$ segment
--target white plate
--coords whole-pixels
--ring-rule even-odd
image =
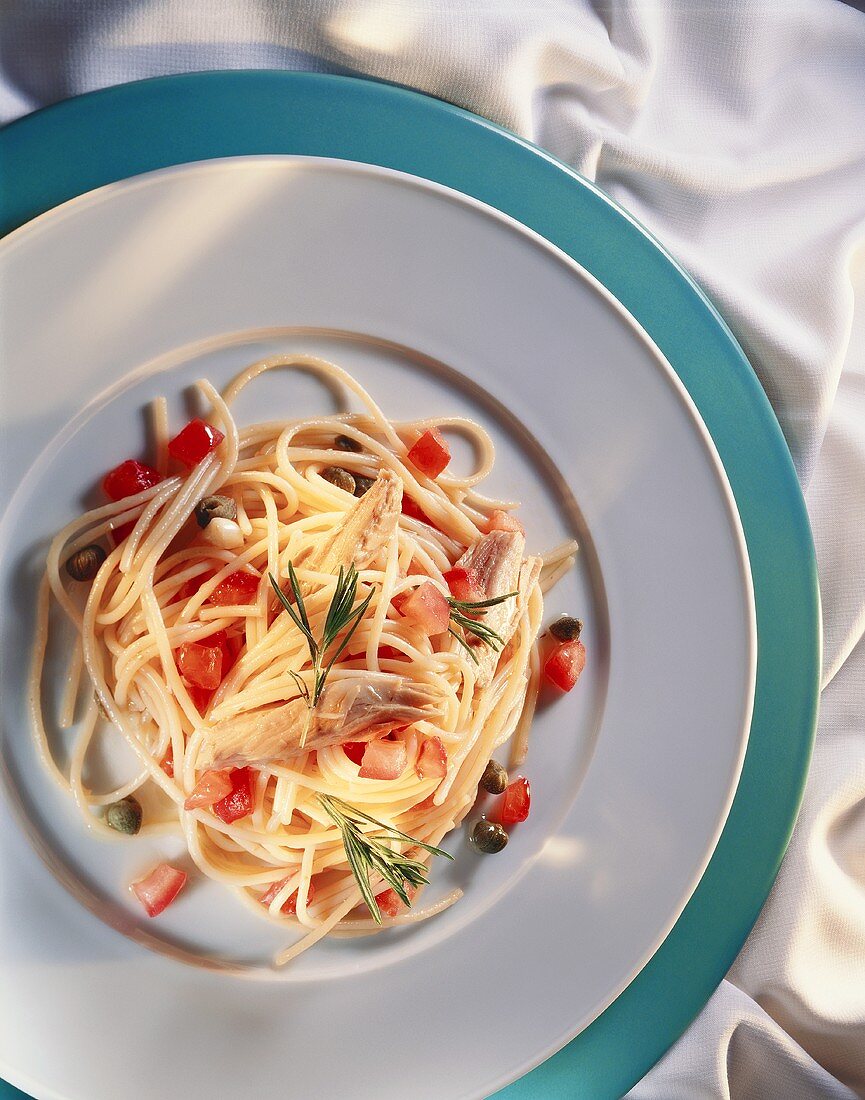
[[[494,210],[444,188],[394,172],[336,161],[273,157],[213,161],[166,170],[100,189],[35,220],[0,243],[5,458],[0,486],[8,507],[0,527],[2,599],[2,759],[9,783],[0,797],[0,1073],[37,1095],[79,1099],[222,1096],[240,1076],[251,1095],[448,1098],[486,1095],[552,1053],[607,1006],[655,952],[696,886],[721,831],[738,778],[750,719],[756,651],[753,599],[742,531],[721,463],[691,400],[654,345],[604,289],[558,250]],[[183,387],[203,374],[221,386],[239,367],[272,350],[313,349],[351,369],[394,418],[468,412],[489,427],[499,448],[491,490],[521,499],[532,551],[575,533],[582,544],[578,567],[548,598],[549,614],[567,610],[585,618],[589,663],[577,690],[538,713],[526,767],[533,789],[533,813],[496,859],[477,857],[454,835],[454,868],[436,867],[435,891],[459,882],[466,896],[456,907],[425,925],[365,940],[324,942],[283,973],[271,970],[267,958],[283,937],[210,883],[197,883],[159,920],[147,922],[122,886],[166,846],[142,840],[110,845],[91,837],[42,773],[28,739],[24,688],[37,576],[47,536],[77,513],[102,472],[130,454],[147,454],[142,406],[156,393],[169,394],[174,425],[184,418]],[[244,420],[312,413],[332,400],[310,378],[271,374],[242,397],[237,414]]]

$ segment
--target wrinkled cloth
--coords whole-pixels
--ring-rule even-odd
[[[627,2],[534,0],[8,0],[0,8],[0,119],[4,122],[50,102],[112,83],[189,70],[261,67],[364,73],[416,87],[493,119],[537,143],[591,178],[645,223],[709,292],[745,349],[779,417],[806,495],[817,548],[825,628],[822,711],[803,809],[772,895],[734,967],[689,1031],[631,1093],[633,1100],[691,1100],[695,1097],[790,1100],[865,1094],[865,501],[865,15],[834,0]]]

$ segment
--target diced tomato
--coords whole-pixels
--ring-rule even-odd
[[[260,898],[261,904],[267,907],[271,904],[277,895],[286,884],[291,876],[288,876],[270,885]],[[289,896],[281,907],[281,912],[288,915],[296,915],[296,910],[299,891],[295,890]],[[307,897],[307,905],[311,905],[314,899],[315,893],[314,883],[310,880]]]
[[[544,674],[547,680],[563,691],[568,692],[575,686],[585,665],[586,659],[586,652],[583,643],[577,640],[562,642],[554,648],[548,657],[544,665]]]
[[[114,545],[118,546],[127,539],[132,532],[135,526],[135,520],[127,523],[121,524],[111,529],[111,537]]]
[[[168,451],[170,455],[190,468],[196,465],[221,443],[224,438],[224,434],[216,428],[199,418],[194,418],[168,444]]]
[[[375,895],[375,900],[382,916],[392,918],[397,916],[401,911],[405,909],[405,905],[402,900],[391,887],[379,894]],[[409,887],[407,891],[410,898],[414,896],[415,890]]]
[[[402,609],[410,594],[409,592],[402,592],[393,596],[391,602],[395,610],[401,615],[405,614]]]
[[[434,796],[435,792],[432,792],[421,802],[411,808],[415,811],[425,811],[434,809],[435,805],[434,800]]]
[[[505,825],[517,823],[526,820],[530,813],[531,795],[530,785],[527,778],[519,776],[507,786],[503,794],[500,815],[501,824]]]
[[[405,661],[410,659],[404,652],[392,646],[386,645],[380,645],[377,651],[378,658],[381,660],[401,660]],[[365,651],[345,655],[343,659],[345,662],[358,661],[366,661],[366,652]]]
[[[238,637],[229,637],[225,630],[221,630],[203,639],[202,644],[213,647],[217,647],[220,651],[222,656],[222,664],[221,673],[223,680],[236,660],[237,655],[244,642]]]
[[[468,602],[475,602],[485,600],[486,594],[481,584],[477,573],[474,569],[456,566],[444,573],[444,579],[447,584],[453,598],[459,601]]]
[[[226,797],[232,790],[233,786],[229,770],[209,770],[202,775],[195,787],[184,803],[184,809],[191,810],[200,807],[210,806]]]
[[[213,811],[224,823],[229,824],[251,813],[253,808],[253,784],[252,769],[248,767],[233,769],[231,773],[232,788],[229,794],[213,805]]]
[[[415,766],[418,776],[423,779],[432,777],[443,778],[447,771],[447,753],[443,743],[440,738],[433,736],[425,739]]]
[[[165,910],[175,899],[187,881],[187,874],[166,863],[160,863],[143,879],[132,884],[132,890],[144,907],[149,917],[155,917]]]
[[[197,593],[204,582],[201,574],[186,581],[177,592],[174,598],[176,601],[185,602]]]
[[[235,571],[229,575],[214,588],[206,602],[213,605],[220,606],[243,605],[252,603],[256,597],[260,579],[257,575],[242,571]]]
[[[193,704],[201,715],[205,713],[209,705],[214,692],[185,682],[185,686]]]
[[[153,468],[136,460],[131,459],[125,461],[110,471],[104,478],[102,484],[103,490],[110,499],[116,501],[139,493],[157,484],[163,480],[162,476]]]
[[[137,459],[128,459],[112,469],[102,479],[102,487],[112,500],[121,500],[125,497],[141,493],[146,488],[152,488],[162,482],[162,474]]]
[[[407,752],[405,744],[401,741],[393,741],[380,738],[370,741],[366,744],[361,766],[358,777],[380,780],[391,780],[399,778],[404,771],[407,763]]]
[[[182,643],[177,652],[177,664],[182,676],[190,685],[211,691],[219,687],[222,677],[223,652],[219,644],[215,645],[208,644],[209,638],[202,642]]]
[[[402,498],[401,507],[402,514],[425,523],[430,526],[436,527],[434,523],[422,510],[412,498],[404,494]]]
[[[430,478],[435,478],[445,469],[449,462],[451,457],[449,446],[437,426],[423,432],[408,452],[408,458],[415,467]]]
[[[360,766],[363,758],[366,747],[366,742],[345,742],[342,746],[343,750],[348,758],[354,763]]]
[[[425,581],[413,591],[401,606],[401,614],[408,618],[426,634],[432,636],[440,634],[448,629],[450,618],[450,606],[447,599],[431,581]]]
[[[405,661],[411,659],[404,652],[394,647],[387,645],[380,645],[377,651],[378,659],[400,660]]]
[[[214,574],[211,570],[202,574],[199,574],[186,581],[178,591],[174,599],[180,601],[187,601],[193,596],[197,594],[206,581],[210,580]]]
[[[525,536],[525,528],[521,522],[513,515],[502,510],[494,510],[487,523],[486,528],[487,533],[498,530],[501,531],[513,531],[521,533]]]
[[[170,777],[174,777],[173,743],[169,743],[167,751],[160,764],[160,766],[165,773]]]

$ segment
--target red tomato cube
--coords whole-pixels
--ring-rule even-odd
[[[401,605],[399,613],[408,618],[426,634],[432,636],[440,634],[448,629],[451,609],[447,599],[431,581],[425,581],[413,591]]]
[[[366,744],[361,766],[358,777],[380,780],[393,780],[399,778],[403,773],[407,764],[407,752],[405,744],[401,741],[392,741],[380,738],[370,741]]]
[[[431,526],[435,527],[434,523],[411,497],[404,494],[402,498],[401,507],[402,514]]]
[[[209,580],[213,577],[214,573],[210,571],[195,576],[186,581],[181,587],[174,598],[175,600],[185,602],[198,593],[199,589]]]
[[[345,742],[342,746],[343,750],[348,758],[354,763],[359,766],[361,765],[366,747],[366,743],[362,742]]]
[[[530,785],[527,778],[520,776],[508,785],[503,794],[500,817],[501,824],[505,825],[517,823],[526,820],[530,813],[531,795]]]
[[[218,606],[224,606],[243,605],[252,603],[257,596],[260,579],[257,575],[243,571],[236,571],[227,577],[215,587],[205,602]]]
[[[184,681],[187,692],[192,702],[199,714],[204,715],[209,705],[213,695],[213,691],[203,688],[197,686]]]
[[[286,884],[291,876],[286,877],[270,885],[259,899],[262,905],[269,907],[277,895]],[[296,915],[296,910],[299,891],[295,890],[289,896],[283,904],[280,910],[283,914]],[[307,905],[312,905],[315,894],[314,883],[310,880],[307,897]]]
[[[574,687],[585,665],[586,659],[586,652],[583,644],[579,639],[561,643],[554,648],[548,657],[544,665],[544,675],[548,681],[563,691],[568,692]]]
[[[225,630],[220,630],[204,639],[201,644],[218,648],[222,656],[221,673],[223,680],[236,660],[236,655],[243,643],[239,637],[229,638]]]
[[[208,639],[203,642],[183,643],[177,651],[177,665],[182,676],[190,685],[212,691],[219,687],[222,677],[223,654],[219,645],[207,645]]]
[[[225,824],[230,824],[252,812],[253,806],[253,784],[252,769],[248,767],[232,769],[231,776],[232,788],[229,794],[213,805],[213,811]]]
[[[169,743],[167,751],[160,764],[160,766],[167,776],[174,778],[173,744]]]
[[[224,438],[224,434],[216,428],[199,418],[195,418],[186,425],[168,444],[168,451],[170,455],[190,468],[195,466],[222,442]]]
[[[132,884],[132,890],[144,907],[149,917],[155,917],[165,910],[175,899],[187,881],[187,874],[166,863],[160,863],[143,879]]]
[[[195,787],[184,803],[184,809],[189,810],[201,807],[207,807],[222,799],[231,792],[233,786],[229,770],[209,770],[204,773],[198,781]]]
[[[375,900],[380,912],[382,916],[390,918],[396,917],[405,907],[404,903],[391,887],[379,894],[375,895]]]
[[[126,540],[132,532],[135,526],[135,520],[130,522],[117,525],[111,529],[111,538],[115,547],[118,546]]]
[[[495,530],[506,531],[514,531],[525,535],[525,528],[521,522],[513,515],[502,510],[495,510],[488,521],[486,527],[488,533]]]
[[[402,611],[403,606],[410,596],[410,592],[402,592],[393,596],[391,602],[395,610],[401,615],[406,614]]]
[[[463,602],[476,602],[484,600],[486,596],[475,569],[456,566],[443,574],[453,599]]]
[[[444,745],[440,738],[433,736],[425,739],[418,757],[415,767],[418,776],[423,779],[432,777],[437,778],[443,778],[447,772],[447,753]]]
[[[110,471],[104,478],[102,484],[103,490],[111,500],[116,501],[135,495],[157,484],[163,480],[162,476],[153,468],[136,460],[129,459],[125,461]]]
[[[448,444],[437,427],[425,430],[408,452],[408,459],[421,472],[431,478],[438,476],[449,463],[451,456]]]
[[[405,661],[410,659],[404,652],[394,647],[387,645],[381,645],[378,649],[377,653],[379,660],[394,660]]]

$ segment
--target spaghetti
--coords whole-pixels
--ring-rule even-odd
[[[268,358],[245,369],[221,395],[205,380],[196,384],[211,411],[169,442],[165,401],[155,406],[157,469],[130,462],[109,474],[118,499],[86,513],[63,529],[51,544],[39,600],[30,696],[34,735],[42,760],[75,801],[90,829],[116,836],[103,811],[152,787],[161,790],[171,812],[141,825],[141,833],[180,829],[197,869],[233,890],[255,913],[306,933],[276,959],[285,963],[328,933],[358,935],[432,916],[459,898],[459,890],[429,908],[411,900],[443,838],[461,822],[475,803],[479,781],[493,753],[516,732],[513,760],[524,756],[542,666],[535,646],[543,614],[543,590],[573,564],[575,544],[567,544],[541,560],[525,556],[522,532],[507,503],[487,499],[476,488],[493,467],[494,445],[482,427],[461,417],[395,424],[345,370],[317,357],[296,355]],[[243,389],[265,371],[287,368],[309,371],[353,394],[362,412],[237,427],[230,408]],[[82,679],[92,690],[67,766],[61,770],[52,755],[40,698],[51,600],[56,600],[78,631],[58,716],[60,726],[71,726]],[[124,737],[140,764],[135,775],[111,791],[93,792],[83,780],[85,761],[100,737]],[[334,806],[357,812],[362,845],[378,836],[390,858],[418,863],[421,873],[398,880],[396,892],[376,861],[367,865],[365,890]],[[82,602],[64,574],[70,555],[113,541]],[[447,455],[442,426],[470,438],[479,460],[473,474],[459,477],[438,469]],[[148,908],[159,883],[137,892]]]

